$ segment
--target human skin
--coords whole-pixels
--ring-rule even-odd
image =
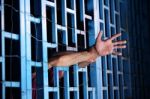
[[[48,68],[49,66],[49,71],[51,74],[49,77],[50,83],[54,82],[53,81],[53,70],[52,72],[50,68],[60,66],[70,66],[76,64],[78,64],[79,67],[85,67],[89,65],[90,63],[95,62],[97,58],[101,56],[105,56],[111,54],[117,55],[121,56],[123,54],[120,52],[116,52],[117,49],[121,49],[126,48],[126,42],[127,44],[126,40],[123,40],[112,42],[117,39],[116,38],[121,36],[121,33],[116,34],[114,35],[110,38],[106,40],[102,40],[102,32],[99,32],[98,36],[97,36],[95,45],[91,47],[91,48],[84,51],[79,52],[71,51],[62,52],[58,53],[53,57],[49,59]],[[33,85],[34,87],[32,88],[36,88],[36,78],[35,80],[36,76],[36,73],[33,73],[33,82],[34,80]],[[60,79],[64,76],[64,72],[63,71],[59,71],[59,79]],[[33,91],[33,97],[36,96],[36,91]],[[35,99],[37,98],[32,98]]]
[[[122,40],[113,42],[117,38],[121,36],[121,33],[116,34],[114,35],[110,38],[106,40],[102,40],[102,32],[99,32],[97,38],[96,37],[96,42],[94,46],[89,49],[88,49],[84,51],[79,52],[69,51],[59,53],[55,56],[49,59],[49,65],[48,63],[49,68],[57,66],[70,66],[76,64],[77,64],[81,67],[84,67],[93,62],[96,61],[97,58],[101,56],[105,56],[111,54],[117,55],[121,56],[123,54],[120,52],[115,51],[118,49],[122,49],[126,48],[126,42],[127,44],[126,40]]]

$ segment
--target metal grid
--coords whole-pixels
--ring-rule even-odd
[[[128,51],[126,50],[122,50],[123,56],[127,57],[125,58],[120,57],[112,56],[114,55],[110,55],[103,57],[102,58],[102,82],[103,82],[102,86],[103,93],[102,97],[105,99],[124,99],[131,98],[130,95],[130,86],[131,88],[130,81],[130,75],[129,60],[127,59],[128,56],[129,58]],[[127,11],[126,13],[127,7],[127,1],[123,0],[122,1],[118,0],[103,0],[105,1],[100,1],[101,6],[100,15],[100,28],[105,31],[105,36],[103,37],[109,37],[114,34],[117,33],[121,32],[122,33],[122,37],[118,39],[128,39],[128,35],[127,32],[128,28],[127,24]]]
[[[1,0],[1,49],[0,47],[2,53],[0,58],[1,66],[2,73],[1,74],[2,84],[1,82],[2,90],[2,99],[5,99],[14,94],[19,93],[15,98],[28,99],[32,99],[32,90],[37,90],[37,99],[47,99],[51,98],[58,99],[84,99],[124,99],[130,95],[130,74],[129,63],[128,59],[111,55],[103,57],[98,58],[96,62],[85,68],[79,68],[77,64],[71,67],[59,67],[53,68],[54,74],[54,85],[51,86],[48,82],[48,59],[52,54],[56,52],[70,50],[79,51],[88,48],[94,44],[98,31],[103,30],[104,34],[103,39],[108,38],[113,35],[117,32],[122,32],[122,39],[128,39],[127,31],[126,6],[126,0],[39,0],[39,3],[35,0],[12,0],[15,2],[10,4],[9,0]],[[37,89],[32,89],[32,73],[33,71],[37,73]],[[59,71],[64,71],[64,76],[63,80],[59,80]],[[127,58],[127,51],[122,51]],[[8,17],[10,14],[11,18],[9,20]]]

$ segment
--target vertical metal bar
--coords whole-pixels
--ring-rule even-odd
[[[47,45],[46,47],[47,38],[47,33],[46,18],[46,3],[45,5],[46,0],[42,0],[41,3],[41,8],[42,22],[42,49],[43,53],[42,51],[43,55],[43,79],[44,93],[44,97],[45,95],[44,99],[49,99],[48,90],[48,61],[47,57],[48,59],[47,53],[48,55],[47,50]]]
[[[66,45],[68,45],[68,39],[67,39],[68,38],[68,28],[67,28],[67,3],[66,3],[66,0],[64,0],[64,14],[65,14],[64,21],[65,22],[64,25],[66,27]],[[66,47],[67,47],[67,46]]]
[[[94,69],[93,70],[95,71],[96,75],[95,79],[96,93],[96,97],[97,99],[101,99],[102,97],[102,67],[101,69],[102,65],[101,57],[99,57],[96,62],[96,65]],[[99,21],[96,20],[99,20],[99,0],[93,0],[93,4],[94,16],[94,30],[95,38],[96,38],[99,31],[100,31],[99,26],[100,28],[99,24]]]
[[[53,6],[55,6],[54,9],[54,15],[52,19],[53,20],[54,20],[54,26],[55,26],[54,29],[56,31],[53,31],[55,35],[54,39],[55,37],[55,43],[57,44],[57,48],[56,48],[58,52],[58,39],[57,26],[57,11],[56,0],[54,0],[55,5]],[[52,22],[53,22],[53,21],[52,21]]]
[[[32,77],[31,72],[31,30],[30,15],[30,5],[29,7],[30,3],[30,0],[26,0],[25,3],[25,13],[26,11],[25,16],[25,25],[26,31],[25,29],[26,35],[26,47],[27,45],[26,49],[26,53],[29,53],[27,54],[26,54],[27,60],[26,58],[27,62],[26,60],[27,64],[25,65],[27,66],[25,70],[26,72],[26,80],[27,88],[26,86],[27,95],[27,99],[31,99],[32,97],[32,86],[31,81],[32,83],[31,75]]]
[[[60,88],[59,83],[59,81],[58,68],[54,68],[54,85],[57,89],[57,93],[55,93],[54,98],[55,99],[59,99],[60,97],[59,86]]]
[[[107,56],[110,58],[108,58],[109,64],[108,64],[110,68],[110,70],[112,73],[110,73],[110,80],[109,84],[111,84],[107,87],[109,88],[110,87],[109,91],[110,93],[109,94],[111,95],[110,99],[114,99],[114,91],[113,88],[114,88],[113,84],[114,86],[113,81],[114,83],[113,79],[113,68],[112,59],[112,55]],[[107,18],[109,26],[107,27],[109,27],[108,30],[108,35],[110,38],[112,34],[111,31],[111,17],[113,16],[110,16],[110,13],[113,12],[114,9],[112,9],[111,10],[110,5],[112,5],[111,0],[108,0],[108,17],[107,15],[108,19]],[[112,20],[112,22],[113,22],[113,21]]]
[[[65,70],[64,77],[64,87],[65,99],[70,99],[70,95],[69,86],[69,70],[68,72],[69,68],[66,72]]]
[[[108,79],[107,75],[106,70],[107,72],[107,63],[106,56],[105,56],[101,58],[102,60],[101,59],[102,63],[99,64],[103,65],[100,71],[100,78],[102,78],[98,81],[101,82],[101,86],[100,84],[101,87],[100,94],[101,92],[100,97],[102,99],[107,99],[108,95],[108,90],[106,89],[105,91],[103,88],[108,86],[107,77]],[[100,14],[99,19],[100,17],[100,30],[103,31],[103,36],[104,34],[103,38],[107,36],[106,35],[105,31],[106,31],[104,27],[105,26],[104,17],[105,19],[104,10],[104,0],[99,0],[99,4],[98,2],[99,6],[99,11],[98,11]],[[103,77],[104,76],[106,77]],[[105,79],[102,79],[103,78]]]
[[[76,11],[76,0],[73,0],[74,8],[75,13],[74,14],[74,29],[75,27],[74,31],[75,35],[75,39],[76,49],[78,47],[77,44],[77,30],[76,32],[77,28],[77,24]]]
[[[62,26],[66,26],[66,10],[65,12],[66,8],[65,10],[66,4],[66,0],[61,0],[62,5],[61,3],[62,7],[62,10],[61,8],[62,14]]]
[[[3,80],[2,85],[2,99],[5,99],[5,95],[6,91],[4,82],[5,80],[5,42],[4,33],[3,35],[2,31],[0,32],[2,33],[1,37],[2,37],[1,41],[2,39],[2,82]],[[4,15],[4,0],[1,0],[1,30],[3,30],[4,30],[5,26],[4,21],[5,16]]]
[[[31,29],[35,29],[35,31],[30,30],[32,31],[30,32],[35,32],[30,34],[34,34],[34,37],[38,39],[34,40],[36,41],[32,41],[36,43],[31,43],[35,45],[30,45],[35,47],[35,51],[34,51],[31,52],[33,53],[35,52],[35,59],[34,61],[36,62],[35,64],[36,68],[35,66],[36,70],[35,68],[36,76],[36,83],[35,81],[36,85],[36,98],[38,99],[42,99],[40,98],[45,99],[43,98],[48,96],[44,96],[44,92],[43,79],[43,67],[42,69],[43,64],[40,65],[42,65],[41,67],[37,67],[37,62],[39,61],[41,61],[41,63],[43,62],[42,59],[43,56],[41,55],[43,54],[42,51],[42,44],[40,40],[42,40],[42,26],[41,28],[42,24],[41,22],[42,18],[38,23],[35,21],[29,20],[32,21],[33,27],[31,24]],[[33,18],[36,16],[37,17],[41,16],[41,0],[39,2],[35,2],[37,1],[35,0],[29,2],[34,2],[33,6],[32,4],[31,7],[31,12],[33,8],[34,10],[34,15],[35,16],[31,15],[33,17],[31,18],[37,19],[36,18]],[[38,19],[39,19],[38,17],[37,20]],[[33,67],[33,64],[32,65]]]
[[[66,28],[66,36],[65,34],[66,38],[66,43],[65,44],[67,45],[66,48],[68,47],[68,41],[69,43],[68,38],[68,29],[67,16],[67,2],[66,1],[68,0],[64,0],[64,25]],[[69,99],[70,97],[70,92],[68,94],[68,97],[64,97],[67,99],[68,98]],[[66,88],[66,92],[68,92],[69,91],[69,87],[67,90]],[[69,79],[70,78],[66,79],[63,79],[69,81]],[[67,74],[66,77],[68,75],[68,78],[69,76],[69,74]],[[70,86],[65,86],[68,87]],[[67,72],[69,72],[68,70]],[[67,83],[67,82],[66,81],[66,83]],[[67,93],[66,93],[66,94],[67,94]]]
[[[83,90],[84,92],[83,91],[84,95],[84,99],[88,99],[88,82],[87,71],[87,67],[85,72],[83,72]]]
[[[82,12],[83,22],[83,26],[84,24],[83,28],[85,32],[84,35],[84,46],[85,44],[84,48],[87,48],[87,38],[86,34],[87,36],[86,25],[85,20],[86,22],[85,16],[86,12],[85,14],[85,0],[83,0],[81,4],[84,5],[82,7],[84,8],[81,10],[84,10],[80,12]],[[80,1],[81,3],[81,0]],[[93,5],[92,4],[92,6],[93,6]]]
[[[78,71],[78,67],[79,66],[75,65],[74,65],[73,69],[74,67],[73,73],[74,71],[74,86],[77,87],[78,91],[73,93],[76,95],[74,97],[75,99],[79,99],[79,78]]]
[[[122,73],[122,75],[120,76],[121,77],[121,83],[120,83],[121,85],[120,86],[121,87],[120,90],[121,92],[120,92],[121,94],[120,94],[121,96],[120,97],[121,99],[124,99],[124,90],[123,90],[123,87],[124,87],[124,79],[123,79],[123,73]],[[119,32],[121,32],[121,26],[120,26],[120,1],[118,1],[118,12],[119,12]],[[121,61],[121,65],[123,70],[123,60]],[[122,53],[122,50],[121,50]],[[122,71],[122,72],[124,72]]]
[[[118,95],[117,96],[118,98],[120,98],[120,94],[119,93],[121,93],[119,92],[119,75],[118,75],[119,70],[118,67],[119,65],[118,62],[119,62],[119,59],[117,57],[116,60],[117,62],[116,62],[116,71],[115,72],[117,72],[117,75],[116,75],[116,83],[117,83],[118,92],[117,93]],[[113,20],[114,20],[114,28],[115,30],[114,30],[114,33],[118,32],[116,30],[117,27],[116,27],[116,15],[114,14],[114,19]],[[114,9],[114,11],[113,11],[115,13],[115,0],[113,0],[113,9]],[[114,71],[113,72],[114,72]]]
[[[109,75],[108,73],[108,88],[109,92],[108,90],[109,94],[108,92],[109,96],[109,99],[114,99],[113,84],[113,77],[111,72]],[[109,65],[110,65],[110,64],[109,63]]]
[[[27,76],[26,78],[27,74],[26,76],[27,71],[26,73],[27,66],[26,68],[27,65],[26,64],[26,51],[24,51],[26,43],[25,44],[26,40],[26,34],[25,30],[26,32],[25,19],[25,13],[20,13],[20,40],[21,44],[20,42],[21,56],[21,98],[23,99],[27,99],[27,94],[26,90],[27,86],[26,80]],[[24,0],[20,0],[20,12],[25,12],[25,1]]]
[[[92,99],[96,99],[96,95],[95,90],[97,88],[93,88],[92,91]]]

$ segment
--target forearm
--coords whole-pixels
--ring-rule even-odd
[[[95,49],[94,48],[94,47],[86,51],[78,52],[66,52],[61,54],[61,53],[58,55],[50,59],[49,64],[49,66],[69,66],[74,64],[78,64],[82,66],[88,64],[86,63],[90,63],[94,61],[95,61],[98,56]]]
[[[83,68],[89,65],[89,64],[92,63],[92,62],[87,62],[88,61],[80,62],[80,63],[78,63],[78,66]],[[94,62],[94,61],[93,62]]]

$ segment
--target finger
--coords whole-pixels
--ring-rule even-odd
[[[114,55],[121,56],[122,56],[122,53],[121,52],[117,52],[115,51],[111,53]]]
[[[112,44],[116,45],[120,45],[125,44],[128,42],[125,40],[121,40],[123,41],[117,41]]]
[[[111,40],[113,40],[122,35],[120,34],[122,33],[120,33],[113,35],[111,38]]]
[[[98,34],[97,39],[101,40],[103,32],[104,31],[100,31]]]
[[[126,45],[121,45],[117,46],[114,46],[114,49],[121,49],[126,48]]]

